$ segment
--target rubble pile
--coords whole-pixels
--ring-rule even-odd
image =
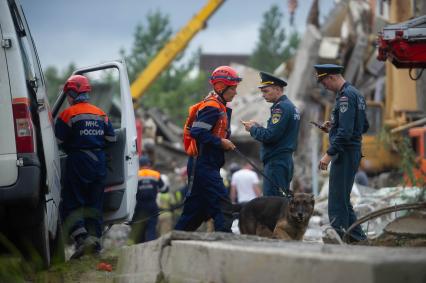
[[[300,138],[299,146],[295,158],[296,169],[294,178],[299,178],[306,188],[312,188],[316,192],[316,180],[311,177],[316,174],[316,167],[311,165],[314,161],[312,157],[320,154],[320,142],[323,137],[317,129],[313,129],[308,121],[323,121],[329,119],[326,115],[333,103],[334,95],[327,95],[327,91],[318,85],[315,78],[313,64],[333,63],[345,66],[344,78],[356,86],[365,96],[367,100],[380,102],[384,100],[385,64],[376,59],[375,36],[385,22],[371,14],[371,9],[366,1],[341,1],[337,3],[323,24],[319,27],[318,20],[318,4],[315,0],[310,12],[308,25],[298,50],[291,72],[288,91],[288,96],[293,100],[298,100],[302,113],[302,118]],[[370,123],[373,128],[376,124],[374,120]],[[285,73],[291,70],[284,70]],[[369,117],[370,120],[375,117]]]
[[[387,187],[379,189],[375,189],[368,187],[355,184],[352,190],[351,200],[355,212],[358,218],[369,214],[380,209],[393,206],[421,201],[426,199],[426,191],[424,188],[412,187]],[[416,217],[410,217],[411,219],[403,223],[400,219],[410,216],[413,212],[409,211],[396,211],[392,213],[384,214],[376,218],[370,220],[362,224],[363,229],[367,234],[370,242],[364,244],[381,245],[382,239],[386,239],[384,245],[399,245],[395,240],[395,236],[399,236],[421,239],[416,241],[417,246],[421,243],[426,244],[425,237],[422,230],[417,229],[416,224],[423,223],[425,216],[424,211],[414,211],[414,215],[420,214],[422,216]],[[320,194],[316,200],[314,216],[311,218],[308,230],[305,235],[304,241],[321,242],[326,228],[330,226],[327,212],[328,192],[328,183],[326,182],[323,187]],[[389,237],[389,232],[394,235],[393,237]],[[393,241],[388,240],[392,238]]]

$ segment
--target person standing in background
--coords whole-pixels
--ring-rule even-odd
[[[99,253],[101,249],[101,240],[103,228],[103,198],[107,173],[105,153],[106,142],[116,142],[116,137],[112,125],[104,111],[88,102],[89,98],[89,93],[92,89],[89,80],[83,75],[72,75],[65,83],[63,91],[66,95],[70,107],[61,112],[55,124],[55,134],[59,144],[67,154],[66,163],[66,173],[64,177],[64,187],[62,191],[61,215],[65,228],[75,243],[75,252],[72,257],[77,258],[86,253]]]
[[[270,103],[272,103],[270,117],[267,122],[267,127],[262,127],[255,121],[241,121],[251,136],[262,144],[261,151],[261,159],[264,165],[264,172],[268,178],[264,178],[263,191],[263,196],[283,196],[283,192],[281,192],[279,188],[290,191],[290,185],[293,175],[293,152],[296,150],[300,123],[300,115],[298,110],[290,100],[284,93],[284,89],[287,84],[285,81],[266,72],[260,72],[261,82],[259,87],[265,100]],[[272,184],[269,180],[273,180]]]
[[[325,121],[323,125],[324,131],[329,133],[329,147],[324,155],[321,159],[318,166],[320,170],[327,170],[329,163],[331,162],[329,185],[328,212],[331,225],[338,234],[343,238],[345,232],[357,219],[350,200],[350,196],[352,189],[356,172],[357,172],[362,157],[361,148],[362,134],[367,132],[369,125],[366,115],[366,103],[364,98],[355,87],[345,81],[342,75],[343,67],[338,65],[330,64],[314,65],[317,73],[317,81],[322,84],[325,88],[336,93],[336,101],[331,114],[331,121]],[[359,225],[352,230],[348,242],[354,242],[362,241],[367,238],[360,225]]]
[[[234,203],[238,202],[239,203],[247,202],[253,199],[262,195],[261,191],[259,187],[259,180],[257,174],[253,170],[252,166],[248,162],[243,168],[237,171],[232,175],[231,184],[231,201]]]

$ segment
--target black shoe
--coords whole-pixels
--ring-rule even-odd
[[[86,253],[89,254],[98,254],[100,253],[102,248],[101,247],[100,239],[96,237],[92,236],[89,236],[89,237],[85,239],[84,244]]]
[[[366,236],[365,238],[357,238],[350,235],[345,238],[345,242],[348,244],[357,245],[357,244],[365,241],[367,240]]]
[[[87,235],[82,235],[75,238],[75,252],[71,255],[70,259],[77,259],[84,255],[85,249],[85,242],[88,237]]]
[[[76,249],[74,253],[71,257],[70,259],[77,259],[83,256],[84,255],[99,255],[101,251],[101,246],[100,241],[97,237],[89,236],[80,241],[77,241],[76,245]]]

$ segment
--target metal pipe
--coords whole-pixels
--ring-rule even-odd
[[[410,128],[421,125],[426,124],[426,118],[422,118],[422,119],[412,122],[406,124],[395,128],[390,131],[391,134],[393,134],[407,129]]]

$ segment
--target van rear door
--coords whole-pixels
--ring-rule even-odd
[[[126,67],[124,61],[114,61],[76,70],[73,74],[79,74],[88,77],[92,86],[92,90],[89,95],[91,103],[101,108],[108,116],[114,127],[117,137],[117,142],[109,144],[106,149],[108,163],[107,165],[108,169],[107,184],[104,196],[104,220],[105,224],[109,224],[118,223],[131,220],[136,202],[138,159],[136,144],[136,130],[134,112]],[[63,111],[67,105],[65,102],[65,95],[61,94],[54,107],[54,116]]]
[[[43,149],[43,158],[46,174],[45,188],[47,193],[46,199],[47,213],[50,214],[48,225],[50,231],[55,231],[58,222],[57,220],[59,216],[57,212],[59,206],[62,186],[61,188],[60,177],[61,179],[59,152],[54,132],[51,108],[47,96],[47,92],[43,73],[34,42],[21,5],[16,5],[15,19],[19,26],[25,31],[25,35],[21,36],[21,42],[27,53],[28,59],[31,63],[32,69],[34,73],[34,78],[27,81],[27,88],[31,96],[36,97],[37,103],[37,110]]]
[[[0,4],[0,38],[2,45],[0,48],[0,126],[1,130],[0,147],[0,186],[9,186],[15,183],[18,175],[17,160],[14,124],[11,92],[8,68],[6,57],[6,50],[13,47],[12,46],[8,47],[7,44],[10,39],[4,38],[3,32],[10,17],[9,8],[6,1],[2,1]],[[4,13],[8,13],[7,17]],[[10,27],[13,31],[13,27]]]

